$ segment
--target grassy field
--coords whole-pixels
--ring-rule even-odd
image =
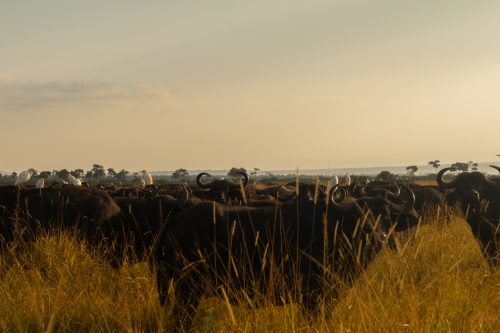
[[[193,330],[205,332],[500,332],[500,269],[492,270],[487,264],[465,221],[451,214],[440,214],[428,217],[413,236],[400,243],[397,251],[385,249],[353,286],[343,288],[337,298],[326,296],[319,312],[312,316],[304,314],[296,305],[279,306],[265,303],[263,307],[251,307],[252,299],[242,299],[234,305],[217,298],[205,298],[194,316]],[[34,244],[26,244],[4,252],[0,260],[0,331],[13,332],[154,332],[169,331],[169,315],[159,305],[154,274],[146,263],[128,264],[115,270],[83,244],[67,234],[52,234],[38,238]]]

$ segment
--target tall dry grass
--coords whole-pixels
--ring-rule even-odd
[[[354,284],[341,290],[338,294],[328,293],[316,314],[303,313],[296,304],[280,306],[261,300],[262,306],[257,307],[253,299],[242,296],[233,303],[223,297],[203,299],[193,320],[193,330],[203,332],[469,332],[500,332],[500,269],[492,270],[487,264],[465,221],[449,213],[426,218],[415,234],[398,244],[398,251],[385,249]],[[95,252],[66,232],[41,236],[32,244],[24,244],[22,248],[4,250],[0,260],[0,330],[14,332],[146,332],[167,331],[171,329],[169,314],[159,305],[154,272],[150,271],[147,263],[125,265],[119,269],[114,269]]]

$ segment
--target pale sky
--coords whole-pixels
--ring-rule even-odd
[[[500,1],[422,0],[186,1],[110,1],[0,0],[0,142],[2,146],[0,170],[21,170],[31,167],[41,170],[88,168],[94,163],[127,170],[228,169],[234,166],[260,169],[328,168],[425,164],[437,158],[445,163],[459,161],[495,161],[500,150]]]

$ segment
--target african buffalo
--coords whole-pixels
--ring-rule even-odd
[[[14,186],[2,186],[0,190],[0,205],[2,209],[0,217],[0,232],[5,241],[9,242],[13,240],[16,235],[32,236],[42,230],[46,231],[56,229],[77,229],[82,236],[88,239],[96,235],[98,226],[105,221],[120,213],[120,208],[107,192],[95,188],[71,186],[25,189]]]
[[[161,304],[165,303],[170,296],[175,296],[174,316],[177,321],[185,320],[189,324],[189,313],[197,307],[200,298],[206,291],[208,286],[228,285],[243,290],[249,295],[272,293],[269,288],[276,273],[282,277],[279,290],[285,294],[275,294],[276,300],[286,297],[291,293],[301,300],[304,308],[314,309],[323,290],[323,283],[333,283],[333,275],[348,283],[366,266],[383,245],[388,229],[384,230],[376,217],[371,218],[362,206],[370,200],[366,199],[350,205],[329,204],[328,200],[308,201],[295,200],[289,203],[262,207],[229,206],[213,202],[203,202],[180,213],[167,223],[159,236],[155,249],[157,284]],[[396,214],[401,214],[410,207],[390,206],[399,210]],[[375,206],[378,202],[372,201],[370,206]],[[388,210],[382,210],[382,214],[386,214]]]
[[[200,190],[196,191],[193,191],[194,194],[202,199],[209,200],[213,200],[221,203],[225,203],[229,201],[235,201],[239,202],[243,201],[242,193],[240,183],[232,181],[225,179],[217,179],[212,181],[208,183],[204,183],[201,181],[204,176],[212,176],[205,172],[204,172],[197,175],[196,182]],[[242,185],[244,189],[248,183],[248,175],[244,172],[237,172],[236,174],[243,176]]]
[[[398,202],[389,199],[386,192],[381,192],[382,195],[368,196],[366,195],[358,198],[341,195],[341,198],[346,198],[343,202],[339,202],[343,199],[336,199],[334,193],[342,187],[336,186],[332,189],[331,204],[339,211],[347,211],[352,210],[352,206],[356,206],[361,207],[364,211],[368,211],[375,218],[379,218],[384,230],[388,231],[391,230],[398,231],[407,230],[417,225],[420,218],[414,208],[415,202],[415,196],[412,190],[405,185],[398,185]],[[405,201],[400,196],[401,191],[405,193]],[[399,187],[404,189],[400,191]]]
[[[473,209],[479,208],[480,200],[495,200],[500,198],[500,184],[487,178],[485,174],[478,172],[463,172],[458,174],[456,178],[449,182],[444,182],[444,174],[449,171],[456,171],[456,168],[449,167],[443,169],[438,172],[436,180],[441,190],[451,190],[447,196],[448,203],[461,202],[465,212],[468,206]]]
[[[437,181],[440,187],[450,191],[447,196],[448,203],[452,204],[459,202],[469,225],[473,233],[478,241],[485,256],[492,265],[498,264],[499,253],[497,245],[498,241],[500,224],[500,183],[488,179],[487,176],[479,172],[465,172],[458,174],[456,178],[449,182],[445,182],[443,178],[444,174],[448,171],[454,171],[457,169],[451,168],[444,168],[437,174]]]
[[[106,248],[110,251],[109,256],[114,264],[119,265],[124,258],[140,261],[147,258],[158,234],[164,222],[184,209],[183,207],[189,202],[187,190],[185,186],[179,198],[175,198],[169,195],[155,195],[144,198],[117,197],[113,198],[121,209],[120,213],[115,215],[107,221],[100,224],[100,228],[102,239],[106,244]]]
[[[421,213],[425,211],[429,208],[434,208],[445,205],[445,197],[444,193],[440,191],[433,187],[428,186],[410,185],[410,187],[415,195],[415,203],[414,207],[417,212]]]

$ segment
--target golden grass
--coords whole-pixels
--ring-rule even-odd
[[[416,180],[413,182],[417,185],[424,186],[436,186],[437,184],[436,180],[432,179],[433,180]]]
[[[297,305],[277,306],[266,302],[259,308],[253,306],[253,300],[242,297],[234,305],[225,298],[209,298],[203,300],[193,320],[193,330],[203,332],[443,332],[500,332],[500,269],[490,270],[465,221],[457,217],[448,215],[438,219],[434,217],[421,226],[416,234],[400,244],[396,252],[386,248],[352,287],[341,290],[338,299],[326,297],[318,313],[312,316],[300,311]],[[145,332],[168,331],[169,315],[159,305],[154,274],[146,263],[125,265],[119,269],[113,269],[82,243],[66,233],[42,236],[22,250],[6,251],[0,259],[0,330],[12,332],[57,332],[61,331],[82,332]]]
[[[121,269],[116,270],[89,252],[88,247],[65,234],[42,236],[30,248],[19,253],[6,255],[0,263],[1,280],[0,287],[0,330],[16,332],[46,332],[69,331],[73,332],[148,331],[158,331],[162,324],[161,310],[157,298],[154,276],[148,269],[147,264],[133,265],[126,265]]]

